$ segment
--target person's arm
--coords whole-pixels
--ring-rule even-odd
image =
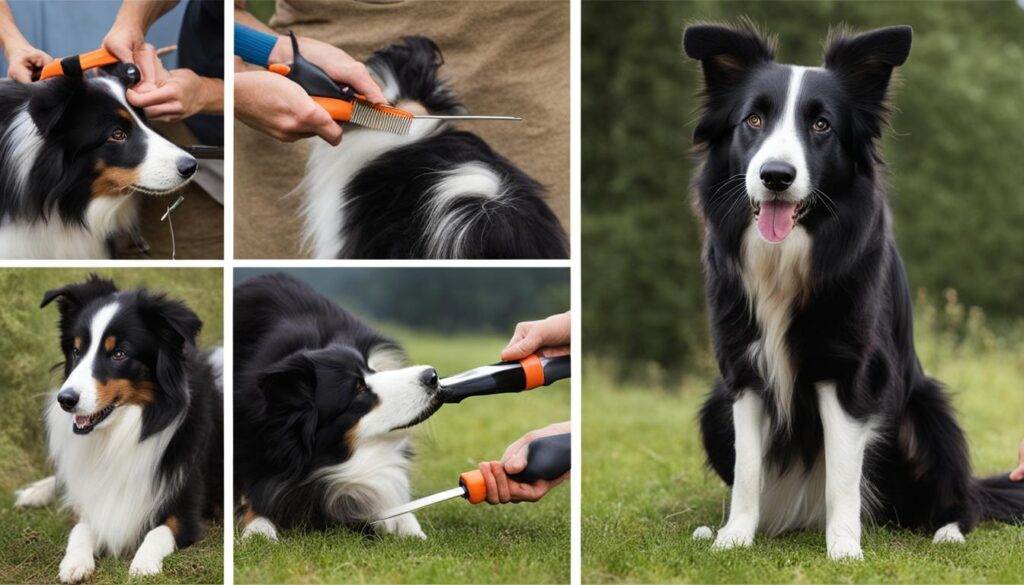
[[[526,466],[527,447],[533,441],[542,437],[571,433],[571,423],[566,421],[529,432],[508,446],[501,461],[489,461],[480,463],[478,467],[484,478],[487,489],[486,501],[491,504],[529,502],[535,502],[539,500],[551,490],[563,482],[570,476],[570,471],[552,481],[538,480],[532,483],[518,483],[507,476],[524,470]]]
[[[5,0],[0,0],[0,40],[8,65],[8,77],[22,83],[32,82],[33,71],[41,68],[53,60],[50,55],[32,46],[22,34],[17,26],[9,6]]]
[[[135,52],[143,48],[145,44],[145,34],[153,23],[177,4],[179,0],[151,0],[147,1],[125,0],[120,7],[110,30],[102,41],[102,46],[122,62],[134,63]]]

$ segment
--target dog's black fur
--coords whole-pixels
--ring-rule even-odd
[[[801,301],[790,307],[791,321],[785,338],[795,373],[790,425],[783,424],[771,396],[774,391],[747,352],[761,334],[741,276],[743,237],[753,218],[746,190],[725,188],[731,177],[744,173],[763,136],[743,122],[755,110],[769,121],[786,97],[786,66],[775,63],[773,46],[751,26],[696,25],[687,30],[684,41],[685,53],[702,62],[704,77],[703,108],[694,137],[700,167],[695,179],[696,208],[705,228],[704,267],[714,349],[721,375],[699,415],[708,462],[727,484],[733,484],[735,456],[731,406],[741,390],[750,389],[762,395],[772,424],[766,444],[768,465],[780,471],[802,462],[808,470],[823,451],[823,430],[815,397],[815,382],[834,380],[842,409],[856,420],[878,419],[881,438],[866,452],[863,476],[881,501],[869,511],[876,521],[932,531],[954,521],[965,533],[982,520],[1019,521],[1024,517],[1024,485],[1011,484],[1006,474],[985,479],[972,479],[966,441],[942,385],[925,374],[914,350],[911,297],[904,267],[893,237],[885,187],[885,168],[876,144],[888,120],[887,90],[894,67],[903,64],[910,50],[910,27],[893,27],[859,35],[837,34],[830,39],[823,69],[805,77],[801,94],[812,96],[807,116],[827,116],[832,132],[801,136],[815,193],[799,223],[811,240],[810,271]]]

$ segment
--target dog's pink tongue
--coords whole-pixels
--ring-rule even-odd
[[[784,240],[792,230],[794,226],[793,218],[797,203],[775,200],[761,203],[757,224],[760,233],[765,240],[776,243]]]

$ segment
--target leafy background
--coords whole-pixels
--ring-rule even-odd
[[[785,63],[820,64],[827,30],[843,22],[860,30],[895,24],[914,26],[913,47],[896,94],[897,115],[881,147],[890,165],[895,231],[914,289],[925,288],[931,300],[940,302],[947,289],[956,289],[963,304],[981,307],[997,330],[1024,317],[1020,299],[1024,293],[1024,168],[1019,161],[1024,149],[1024,9],[1012,2],[699,2],[584,2],[582,65],[583,87],[583,260],[585,352],[605,357],[616,356],[619,374],[663,375],[710,368],[699,257],[700,231],[690,204],[689,185],[693,166],[690,153],[700,66],[682,55],[681,33],[685,23],[700,20],[731,21],[746,15],[779,37],[778,58]]]

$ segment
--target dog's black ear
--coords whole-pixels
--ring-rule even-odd
[[[80,312],[88,303],[95,299],[117,292],[117,287],[111,280],[102,278],[95,274],[91,274],[84,282],[71,284],[45,292],[39,308],[44,308],[56,300],[60,315],[59,326],[62,332],[67,330]]]
[[[316,363],[304,352],[297,352],[266,368],[257,378],[257,384],[266,402],[264,433],[267,447],[266,458],[276,472],[282,472],[292,477],[300,476],[308,467],[312,459],[317,421],[316,399],[317,371]]]
[[[28,112],[39,131],[41,135],[46,136],[59,132],[66,120],[73,112],[72,104],[85,90],[85,83],[83,79],[76,77],[58,77],[40,83],[47,84],[43,87],[34,88],[28,104]]]
[[[855,111],[866,112],[878,122],[870,127],[873,136],[879,136],[881,124],[888,112],[885,101],[893,69],[904,64],[909,55],[912,39],[912,29],[908,26],[892,26],[854,35],[844,30],[833,31],[830,35],[824,61],[825,67],[839,76],[844,86],[856,103]]]
[[[730,102],[727,98],[729,92],[746,79],[751,72],[774,59],[773,42],[760,34],[752,22],[743,19],[738,26],[733,27],[717,24],[695,24],[686,28],[683,35],[683,48],[687,56],[700,61],[704,77],[703,98],[704,110],[694,133],[694,142],[699,145],[712,141],[730,127],[730,107],[713,108],[712,104],[726,104]]]
[[[185,365],[188,353],[195,345],[202,323],[198,316],[182,302],[169,299],[162,295],[150,295],[144,290],[137,292],[139,313],[148,330],[156,336],[159,344],[154,373],[160,390],[154,394],[155,408],[144,409],[141,440],[168,427],[187,408],[190,398],[190,393]]]
[[[707,92],[715,92],[734,85],[742,80],[754,68],[774,60],[774,47],[771,41],[763,37],[750,21],[742,21],[739,26],[734,27],[717,24],[697,24],[686,27],[683,37],[683,48],[686,55],[701,62]]]

